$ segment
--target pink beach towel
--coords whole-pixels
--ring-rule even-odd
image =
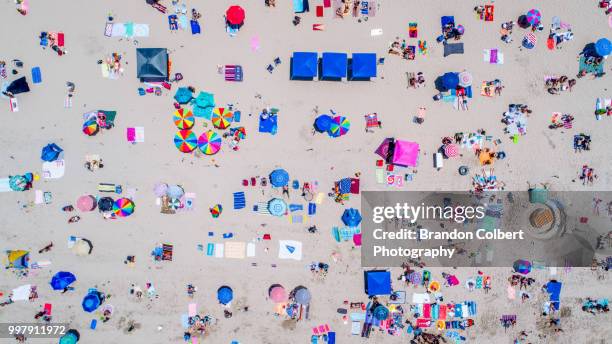
[[[497,57],[497,53],[498,53],[497,49],[491,49],[490,52],[490,63],[496,63],[498,62]]]
[[[52,314],[52,304],[48,303],[45,303],[44,306],[44,311],[46,315],[51,316]]]
[[[429,319],[431,318],[431,304],[427,304],[429,303],[423,305],[423,317]]]
[[[445,305],[440,305],[439,308],[439,314],[438,319],[440,319],[445,320],[447,316],[447,306]]]
[[[190,303],[188,307],[188,313],[190,317],[197,315],[197,304],[195,303]]]
[[[516,295],[516,291],[514,287],[508,285],[507,292],[508,299],[513,300],[515,299]]]
[[[330,8],[331,6],[331,0],[324,0],[323,2],[323,6],[326,8]]]

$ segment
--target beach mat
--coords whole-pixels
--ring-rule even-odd
[[[202,33],[201,32],[201,28],[199,22],[194,20],[191,20],[190,23],[191,27],[191,31],[193,35]]]
[[[234,209],[237,210],[242,209],[246,207],[246,203],[245,194],[244,192],[235,192],[234,194],[233,192],[234,205]]]
[[[462,43],[449,43],[445,45],[444,46],[444,57],[455,54],[463,54],[464,52],[464,44]]]

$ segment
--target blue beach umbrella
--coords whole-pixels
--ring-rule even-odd
[[[449,72],[444,74],[441,78],[443,87],[447,89],[447,90],[456,89],[459,84],[460,80],[458,74],[458,73],[453,72]]]
[[[180,104],[186,104],[190,102],[193,98],[193,95],[191,91],[186,87],[179,87],[176,92],[174,96],[174,99]]]
[[[600,38],[595,44],[595,51],[599,56],[604,57],[608,55],[612,52],[612,44],[609,39],[605,38]]]
[[[273,187],[280,187],[287,186],[289,181],[289,175],[287,171],[283,169],[277,169],[273,171],[269,174],[270,182],[271,183]]]
[[[76,276],[70,272],[62,271],[58,271],[52,278],[50,282],[51,287],[55,290],[63,290],[69,286],[71,284],[76,281]]]
[[[268,209],[272,216],[283,216],[287,211],[287,206],[286,202],[281,199],[277,198],[273,198],[275,199],[270,200],[268,204]]]
[[[217,294],[217,298],[220,304],[226,305],[233,300],[233,290],[228,286],[223,286],[218,289]]]
[[[328,115],[324,114],[319,116],[315,119],[314,125],[315,129],[319,132],[324,132],[328,130],[329,129],[332,122],[332,117]]]
[[[357,209],[353,208],[350,208],[345,210],[341,218],[344,224],[350,227],[355,227],[359,225],[362,220],[362,217]]]
[[[83,300],[82,303],[83,310],[90,313],[94,311],[100,306],[101,302],[101,300],[97,292],[93,292],[86,295]]]
[[[387,319],[389,315],[389,311],[386,307],[382,305],[378,305],[372,312],[375,319],[382,321]]]

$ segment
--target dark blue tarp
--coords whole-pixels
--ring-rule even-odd
[[[290,79],[314,79],[317,75],[317,68],[318,54],[315,52],[294,52],[293,57],[291,63],[291,72]]]
[[[56,144],[55,143],[51,143],[44,147],[43,148],[41,154],[41,160],[49,162],[54,161],[58,159],[63,149]]]
[[[71,284],[76,281],[76,276],[70,272],[62,271],[58,271],[52,278],[50,282],[51,287],[55,290],[63,290],[69,286]]]
[[[259,126],[259,132],[265,133],[269,133],[273,135],[277,134],[277,115],[275,114],[262,114],[260,115]]]
[[[362,220],[362,217],[357,209],[353,208],[350,208],[345,210],[341,218],[343,222],[346,226],[353,227],[355,227],[359,225]]]
[[[348,62],[348,58],[346,53],[333,53],[327,52],[322,54],[322,79],[340,79],[347,76],[347,72]]]
[[[376,295],[391,295],[391,274],[389,271],[381,270],[372,270],[370,271],[364,271],[365,291],[369,296]]]
[[[376,62],[377,64],[377,58],[375,53],[352,53],[351,74],[351,79],[368,79],[374,77],[376,77],[377,73]]]

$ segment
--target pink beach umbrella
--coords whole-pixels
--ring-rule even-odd
[[[448,144],[444,146],[444,153],[447,157],[452,158],[450,157],[455,157],[459,155],[459,151],[457,145],[453,144]]]
[[[270,299],[276,303],[280,303],[285,302],[288,300],[288,296],[286,291],[283,286],[277,284],[272,286],[269,290],[269,295]]]
[[[78,198],[77,203],[76,202],[77,207],[80,211],[87,212],[94,210],[96,208],[97,202],[96,198],[91,195],[83,195]]]

